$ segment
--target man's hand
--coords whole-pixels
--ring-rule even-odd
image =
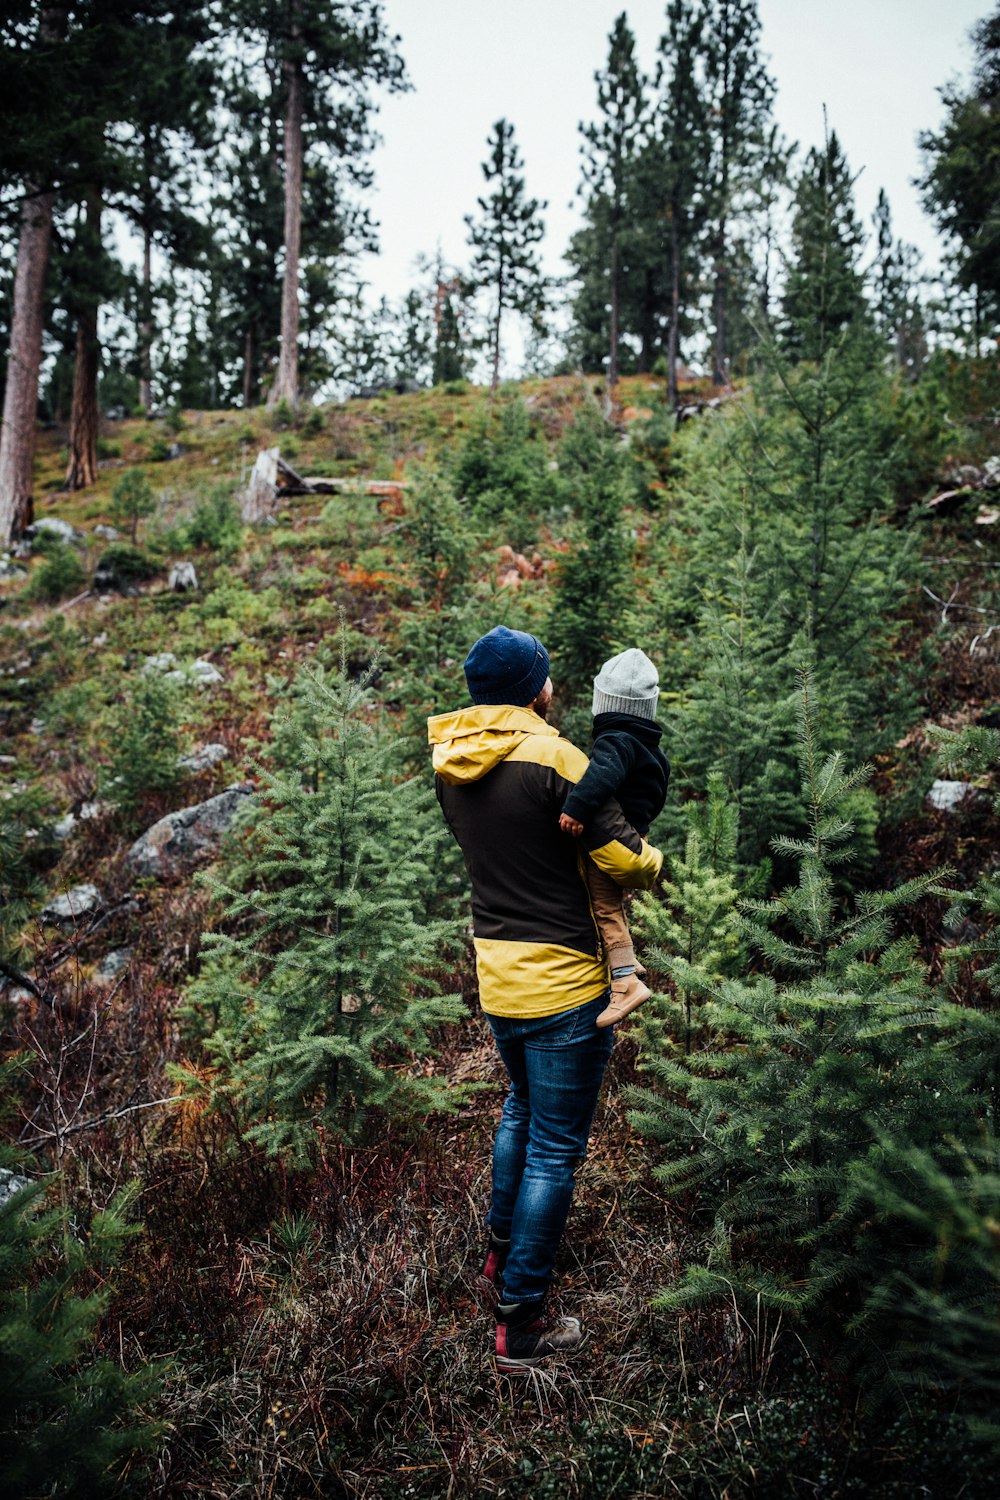
[[[580,837],[584,831],[584,824],[563,811],[560,816],[559,821],[560,828],[565,832],[570,834],[574,837]]]

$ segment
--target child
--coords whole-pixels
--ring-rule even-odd
[[[594,738],[588,770],[566,799],[559,827],[578,838],[583,832],[587,820],[607,799],[616,798],[630,824],[643,836],[664,805],[670,771],[669,762],[658,746],[663,731],[654,721],[659,690],[657,669],[642,651],[633,647],[606,661],[595,679],[593,700]],[[596,1019],[598,1028],[618,1022],[646,1000],[651,992],[641,979],[623,907],[622,891],[615,881],[587,859],[586,872],[592,907],[611,971],[611,1001]]]

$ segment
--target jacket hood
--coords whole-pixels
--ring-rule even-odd
[[[642,743],[652,748],[657,746],[663,734],[662,726],[652,719],[624,712],[608,711],[593,716],[593,735],[594,741],[602,734],[626,732],[632,735]]]
[[[530,709],[508,705],[479,705],[431,717],[428,721],[428,739],[433,748],[433,770],[448,784],[454,785],[479,780],[506,758],[527,738],[534,736],[558,736],[558,732]]]

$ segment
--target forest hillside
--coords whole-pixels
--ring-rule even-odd
[[[18,0],[0,12],[0,1492],[21,1500],[196,1496],[387,1500],[994,1496],[1000,1473],[1000,864],[1000,238],[1000,8],[972,28],[969,77],[942,85],[937,116],[916,122],[922,203],[940,240],[940,265],[897,238],[886,192],[865,225],[836,120],[800,150],[783,137],[757,0],[668,0],[654,54],[644,60],[624,11],[593,61],[593,109],[579,127],[578,215],[559,276],[544,270],[545,213],[510,117],[491,124],[460,265],[424,254],[398,303],[361,282],[361,256],[377,247],[371,188],[378,102],[411,86],[383,0]],[[586,1160],[558,1191],[572,1203],[550,1311],[583,1321],[588,1342],[522,1367],[505,1343],[537,1335],[480,1305],[491,1151],[506,1083],[478,992],[468,874],[436,801],[427,717],[466,707],[465,654],[498,623],[539,637],[552,663],[551,724],[583,751],[591,747],[594,675],[608,657],[637,646],[655,663],[670,796],[648,831],[663,871],[628,911],[651,994],[617,1031]],[[575,866],[555,816],[547,837],[580,913],[567,954],[605,982]],[[886,119],[908,91],[894,66],[878,82]],[[412,142],[413,161],[438,162],[433,142]]]
[[[833,358],[828,482],[809,498],[839,550],[822,571],[824,632],[806,627],[813,534],[796,508],[815,463],[797,391],[766,375],[715,400],[682,387],[683,422],[663,413],[663,380],[628,378],[607,421],[600,381],[571,376],[502,387],[496,399],[463,383],[286,414],[188,412],[103,423],[100,480],[83,494],[63,492],[57,432],[41,436],[38,521],[6,565],[0,614],[4,884],[2,971],[8,1180],[59,1184],[39,1216],[19,1219],[7,1264],[41,1278],[30,1302],[5,1301],[5,1333],[33,1438],[16,1449],[27,1495],[58,1473],[66,1494],[124,1477],[146,1493],[383,1495],[948,1493],[957,1469],[981,1493],[994,1469],[998,1177],[993,1119],[998,1049],[990,961],[997,821],[991,811],[998,717],[993,419],[1000,382],[995,362],[941,358],[913,389],[851,361]],[[660,666],[674,795],[654,835],[668,853],[662,887],[632,906],[656,997],[619,1037],[559,1271],[563,1304],[582,1309],[594,1337],[588,1358],[510,1391],[492,1369],[492,1330],[473,1296],[502,1078],[476,999],[463,872],[431,795],[424,716],[466,702],[461,661],[474,636],[499,621],[538,632],[551,648],[559,722],[586,744],[590,677],[607,652],[640,640]],[[258,451],[275,447],[299,475],[327,482],[328,493],[275,494],[272,515],[248,526],[239,511]],[[42,1381],[32,1351],[41,1339],[57,1358]]]

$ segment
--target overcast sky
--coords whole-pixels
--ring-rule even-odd
[[[593,74],[606,60],[608,34],[623,7],[636,36],[640,65],[651,72],[666,8],[658,0],[516,0],[383,0],[387,26],[399,36],[413,92],[383,100],[378,122],[383,141],[374,158],[376,182],[370,205],[380,224],[381,255],[363,258],[361,272],[375,297],[401,298],[414,282],[413,262],[419,253],[433,254],[439,244],[448,262],[468,263],[464,218],[484,189],[481,168],[488,133],[502,115],[513,122],[530,195],[547,201],[544,258],[549,274],[564,274],[563,252],[580,219],[578,122],[593,118],[597,106]],[[786,135],[805,149],[823,141],[823,105],[857,179],[857,206],[867,224],[881,186],[888,192],[896,235],[918,244],[929,263],[937,260],[938,244],[911,181],[921,169],[916,134],[942,118],[938,88],[952,78],[968,79],[971,62],[968,28],[991,10],[991,0],[760,0],[762,48],[777,86],[775,115]]]

